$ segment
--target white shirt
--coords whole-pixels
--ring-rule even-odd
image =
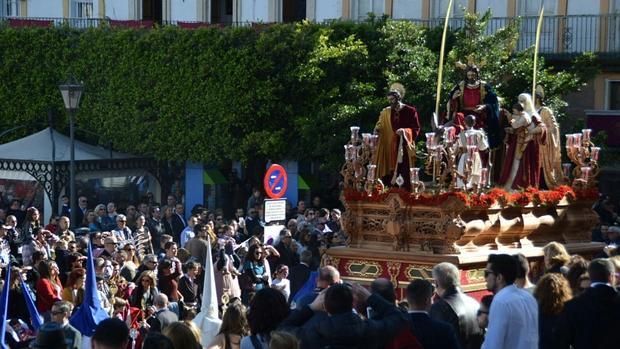
[[[181,232],[180,237],[180,246],[183,247],[184,247],[187,242],[188,241],[192,239],[195,235],[193,228],[192,228],[188,226]]]
[[[513,284],[505,287],[498,292],[493,299],[489,312],[489,324],[484,343],[482,345],[482,349],[494,349],[498,348],[507,349],[525,349],[538,348],[539,343],[538,326],[538,309],[537,302],[531,294]]]
[[[283,279],[277,278],[272,281],[271,285],[282,293],[285,297],[287,301],[288,301],[290,294],[290,280],[286,279]]]

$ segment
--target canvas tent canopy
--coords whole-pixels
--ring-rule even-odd
[[[0,179],[11,179],[37,181],[42,187],[45,193],[45,222],[50,218],[52,206],[56,211],[61,193],[68,191],[70,164],[71,141],[69,137],[49,127],[43,130],[20,139],[0,145]],[[83,179],[129,176],[142,176],[150,174],[159,180],[158,166],[155,160],[148,158],[142,158],[126,153],[116,152],[75,140],[76,179]]]

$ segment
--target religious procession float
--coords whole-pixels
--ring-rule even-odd
[[[424,133],[425,149],[416,149],[415,141],[421,129],[416,108],[402,103],[406,88],[397,83],[391,85],[387,94],[389,106],[382,110],[375,128],[367,133],[352,125],[350,139],[344,147],[345,161],[341,171],[344,185],[341,199],[346,209],[343,219],[343,230],[348,233],[347,246],[329,248],[322,264],[337,266],[344,279],[367,283],[379,277],[387,278],[397,285],[402,298],[404,288],[412,280],[418,278],[432,279],[431,270],[436,263],[447,261],[459,266],[464,291],[478,295],[486,290],[484,272],[488,255],[494,253],[525,254],[534,272],[542,266],[542,247],[553,240],[564,244],[569,252],[591,256],[601,251],[604,244],[591,242],[591,232],[599,220],[591,208],[598,197],[596,178],[599,172],[598,160],[601,150],[592,143],[592,131],[586,128],[580,133],[565,135],[565,151],[570,163],[562,163],[562,141],[553,111],[544,104],[544,89],[536,84],[534,75],[532,93],[521,93],[510,111],[502,108],[492,87],[479,78],[481,65],[470,56],[466,63],[458,62],[456,67],[464,70],[464,79],[451,90],[445,112],[440,114],[440,87],[438,82],[436,107],[432,120],[432,132]],[[442,43],[439,76],[441,82],[444,47]],[[424,165],[416,168],[416,162]]]

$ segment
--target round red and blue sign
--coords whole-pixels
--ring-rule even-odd
[[[275,199],[283,197],[286,192],[287,188],[288,182],[287,174],[285,170],[282,166],[277,164],[272,164],[268,169],[265,175],[263,184],[266,193],[270,198]]]

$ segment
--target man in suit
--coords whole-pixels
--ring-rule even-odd
[[[88,209],[88,201],[86,197],[82,195],[78,197],[78,205],[77,209],[75,213],[75,222],[72,221],[71,224],[75,227],[80,227],[84,219],[85,214]]]
[[[67,345],[67,349],[79,349],[82,345],[82,341],[81,334],[76,328],[69,324],[69,319],[73,307],[71,303],[66,301],[58,301],[52,306],[51,313],[51,317],[52,321],[58,324],[62,327]]]
[[[481,332],[477,322],[477,312],[479,305],[477,301],[463,293],[460,289],[460,274],[458,268],[454,265],[447,262],[437,264],[433,269],[432,273],[436,287],[436,292],[439,298],[431,307],[429,315],[432,319],[445,322],[452,325],[462,347],[467,348],[472,339],[478,337]]]
[[[289,277],[290,283],[290,298],[292,299],[301,288],[307,281],[311,271],[310,266],[312,259],[312,251],[306,250],[301,253],[300,259],[300,263],[290,268],[290,273]]]
[[[557,341],[557,348],[567,348],[571,346],[575,349],[586,348],[596,349],[618,347],[618,341],[617,332],[620,327],[620,295],[613,287],[615,279],[615,272],[613,263],[607,259],[595,259],[590,264],[588,269],[591,285],[580,295],[566,303],[558,321],[554,336]]]
[[[431,298],[433,294],[433,287],[427,280],[421,279],[416,279],[409,284],[406,290],[406,295],[409,306],[409,313],[412,325],[412,332],[425,349],[457,349],[461,348],[455,332],[452,326],[448,323],[432,319],[428,313],[431,308]]]
[[[150,331],[157,332],[161,332],[169,325],[175,322],[179,321],[178,316],[173,312],[168,309],[168,297],[164,293],[160,293],[154,297],[154,303],[155,311],[153,314],[147,321],[150,327]]]

